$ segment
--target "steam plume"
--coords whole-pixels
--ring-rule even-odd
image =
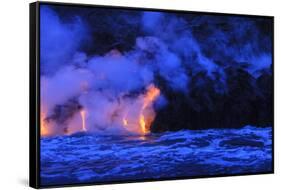
[[[86,23],[88,16],[74,16],[70,19],[64,19],[56,12],[54,7],[42,5],[41,10],[41,46],[40,50],[41,60],[41,136],[70,134],[81,131],[97,133],[125,134],[130,133],[147,134],[159,109],[169,104],[162,90],[170,90],[188,97],[191,78],[201,73],[206,73],[206,78],[213,83],[216,93],[227,93],[226,76],[225,69],[230,66],[243,65],[247,62],[246,70],[254,77],[258,77],[262,71],[268,69],[271,65],[271,58],[269,44],[263,49],[257,49],[262,42],[272,43],[267,39],[261,39],[260,34],[255,34],[244,44],[235,43],[231,44],[231,41],[243,41],[247,33],[252,32],[256,27],[252,20],[243,19],[222,18],[209,16],[198,17],[194,19],[192,15],[181,17],[176,14],[168,13],[144,12],[138,17],[139,13],[129,12],[125,13],[135,15],[140,28],[135,32],[140,35],[135,38],[130,50],[122,51],[117,45],[103,44],[111,48],[107,51],[100,54],[91,54],[82,48],[85,43],[89,43],[86,39],[92,38],[91,33],[96,26],[94,22]],[[230,23],[227,29],[216,28],[216,24],[221,23],[223,19],[225,23]],[[202,24],[209,24],[205,32],[199,31]],[[132,20],[128,18],[128,22],[132,25]],[[116,30],[124,31],[119,26]],[[195,83],[200,85],[200,79]],[[201,37],[201,33],[208,34]],[[120,14],[122,19],[127,18]],[[236,23],[242,23],[241,27]],[[96,44],[92,46],[97,48]]]

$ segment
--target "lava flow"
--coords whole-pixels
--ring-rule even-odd
[[[87,131],[86,126],[85,118],[86,112],[85,110],[81,110],[80,112],[82,123],[82,131]]]
[[[128,120],[124,118],[123,121],[123,125],[126,126],[128,125]]]
[[[145,93],[141,94],[137,97],[128,101],[125,99],[123,99],[122,108],[114,111],[119,113],[111,116],[112,113],[108,112],[111,119],[117,116],[119,125],[115,125],[114,120],[108,121],[109,125],[104,125],[109,129],[115,126],[120,126],[120,122],[122,128],[129,132],[135,133],[139,134],[144,135],[150,132],[150,128],[152,123],[155,119],[156,113],[154,109],[153,104],[160,94],[160,90],[152,84],[146,88]],[[70,117],[67,118],[64,123],[60,123],[55,120],[54,116],[50,116],[51,122],[46,122],[46,111],[42,109],[40,117],[41,126],[40,127],[42,137],[46,136],[57,135],[69,135],[81,131],[88,132],[92,132],[98,130],[95,125],[95,123],[86,123],[87,117],[91,117],[97,121],[94,114],[90,114],[87,110],[83,108]]]
[[[151,125],[155,118],[156,114],[153,107],[153,104],[157,98],[160,94],[160,90],[152,84],[150,85],[149,85],[145,94],[139,97],[139,101],[141,101],[141,104],[137,117],[132,116],[132,113],[130,116],[130,113],[125,116],[122,121],[124,127],[129,131],[139,133],[143,135],[147,134],[150,130]]]
[[[40,135],[43,136],[47,136],[50,134],[50,130],[49,132],[47,124],[45,120],[45,113],[43,112],[41,112],[40,117]]]
[[[139,117],[139,123],[141,127],[142,134],[145,134],[149,132],[151,124],[155,118],[156,115],[154,110],[152,106],[154,102],[160,94],[160,90],[156,87],[154,85],[150,85],[148,88],[146,93],[144,97],[144,102],[142,108],[141,113]]]

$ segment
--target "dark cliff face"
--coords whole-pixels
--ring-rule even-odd
[[[157,111],[157,116],[151,128],[152,132],[157,132],[169,130],[172,131],[183,129],[197,129],[220,128],[236,128],[248,125],[254,125],[262,127],[272,125],[273,121],[272,113],[273,109],[272,88],[272,75],[266,71],[257,78],[252,77],[248,72],[240,68],[234,67],[229,67],[224,69],[227,77],[226,81],[227,89],[222,93],[218,93],[215,88],[216,81],[214,81],[208,77],[206,73],[198,73],[192,77],[190,84],[190,89],[187,94],[177,93],[163,87],[161,92],[164,94],[168,101],[168,105]]]

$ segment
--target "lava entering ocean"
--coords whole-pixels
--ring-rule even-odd
[[[122,97],[120,101],[120,105],[116,107],[113,106],[108,108],[110,110],[103,113],[107,116],[103,118],[110,120],[106,122],[112,126],[104,126],[104,129],[114,127],[121,131],[123,135],[126,131],[130,133],[145,135],[145,134],[149,133],[151,125],[155,118],[156,114],[154,109],[153,104],[160,95],[160,91],[154,84],[149,84],[144,93],[137,96],[129,101],[126,98]],[[86,106],[77,110],[74,110],[75,113],[71,115],[67,120],[61,123],[51,116],[48,116],[46,111],[42,105],[41,115],[40,121],[41,121],[40,128],[42,137],[46,136],[63,135],[70,135],[77,132],[82,131],[86,132],[91,132],[96,133],[99,129],[93,124],[98,123],[90,117],[96,115],[96,113],[91,112],[90,108],[89,111]],[[50,111],[51,113],[54,111]]]
[[[87,131],[86,126],[85,117],[86,113],[85,110],[81,110],[80,112],[82,123],[82,131]]]
[[[152,84],[150,85],[149,85],[145,94],[139,97],[139,101],[140,100],[142,105],[141,106],[139,110],[139,113],[135,119],[133,115],[127,114],[126,115],[123,119],[123,126],[129,131],[134,132],[140,134],[146,134],[150,131],[150,127],[152,123],[155,118],[156,114],[153,107],[153,104],[157,98],[160,94],[160,90]]]
[[[40,132],[41,136],[48,136],[49,134],[48,126],[45,120],[45,116],[46,117],[44,112],[42,111],[41,110],[40,119]]]

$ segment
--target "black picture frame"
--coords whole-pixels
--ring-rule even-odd
[[[138,182],[145,182],[169,180],[175,180],[199,178],[224,177],[231,176],[253,175],[264,174],[274,174],[274,17],[272,16],[255,15],[227,13],[207,12],[179,10],[160,9],[152,8],[131,7],[84,4],[75,3],[43,2],[40,1],[29,4],[29,25],[30,63],[29,67],[30,71],[29,80],[29,185],[34,188],[64,187],[75,186],[97,185],[102,184],[110,184]],[[272,86],[273,92],[272,119],[273,123],[272,128],[272,171],[261,173],[251,173],[239,174],[198,176],[194,177],[179,177],[155,179],[134,180],[120,181],[115,181],[96,183],[83,183],[59,185],[42,186],[40,182],[40,110],[40,50],[40,18],[39,20],[40,12],[40,5],[47,5],[88,7],[108,9],[130,10],[149,11],[153,11],[177,13],[186,13],[210,15],[233,16],[271,19],[273,28],[272,33],[272,71],[273,79]]]

